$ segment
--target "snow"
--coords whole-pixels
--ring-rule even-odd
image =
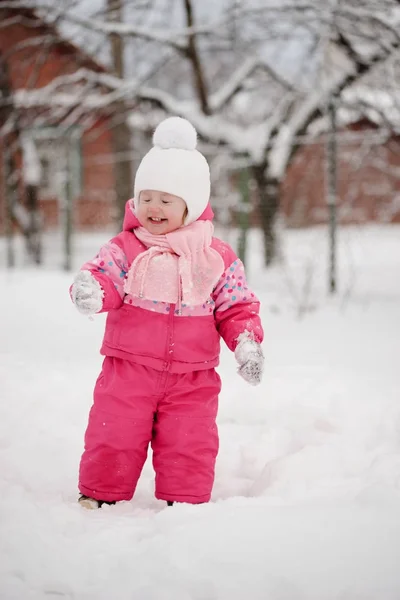
[[[215,112],[221,109],[234,95],[238,89],[239,89],[260,63],[260,61],[258,57],[251,56],[246,58],[243,63],[237,68],[231,76],[219,90],[211,96],[210,101],[211,109]]]
[[[98,353],[105,316],[88,319],[78,314],[68,298],[68,288],[74,275],[61,272],[61,234],[45,237],[46,265],[41,269],[20,263],[14,272],[5,271],[5,241],[0,238],[0,382],[0,596],[2,600],[111,600],[267,600],[397,600],[400,596],[400,411],[398,374],[400,307],[400,229],[397,225],[342,229],[339,236],[339,293],[336,299],[327,298],[327,233],[324,228],[286,232],[282,249],[285,262],[268,272],[261,270],[261,236],[255,231],[250,238],[248,277],[261,299],[266,336],[264,382],[253,389],[237,376],[234,356],[224,348],[220,370],[223,383],[218,421],[221,443],[212,502],[201,506],[176,505],[171,509],[153,498],[153,471],[148,460],[133,501],[87,512],[77,505],[76,477],[93,385],[102,361]],[[109,232],[76,236],[75,268],[94,254]],[[17,240],[18,252],[24,242]]]
[[[25,183],[35,186],[39,185],[42,177],[42,170],[40,160],[34,140],[28,134],[24,134],[22,138],[23,166],[23,175]]]

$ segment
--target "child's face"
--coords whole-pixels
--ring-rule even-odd
[[[166,234],[175,230],[182,226],[184,218],[186,215],[186,204],[182,198],[174,195],[153,190],[145,190],[140,193],[136,214],[139,221],[143,227],[153,234],[158,235]]]

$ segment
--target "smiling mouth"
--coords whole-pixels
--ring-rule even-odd
[[[167,220],[168,219],[162,218],[149,217],[149,220],[153,223],[161,223]]]

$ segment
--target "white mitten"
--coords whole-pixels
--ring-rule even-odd
[[[71,291],[72,300],[81,314],[89,316],[94,314],[100,311],[103,305],[103,299],[104,293],[99,283],[88,270],[83,270],[78,273],[74,281]]]
[[[239,338],[239,342],[235,350],[235,357],[239,365],[238,372],[244,380],[253,385],[258,385],[261,381],[264,363],[264,358],[261,345],[247,336],[242,334]]]

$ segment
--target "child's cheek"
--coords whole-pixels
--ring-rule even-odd
[[[136,215],[138,220],[143,227],[145,221],[145,217],[143,207],[144,206],[140,207],[139,205]]]

